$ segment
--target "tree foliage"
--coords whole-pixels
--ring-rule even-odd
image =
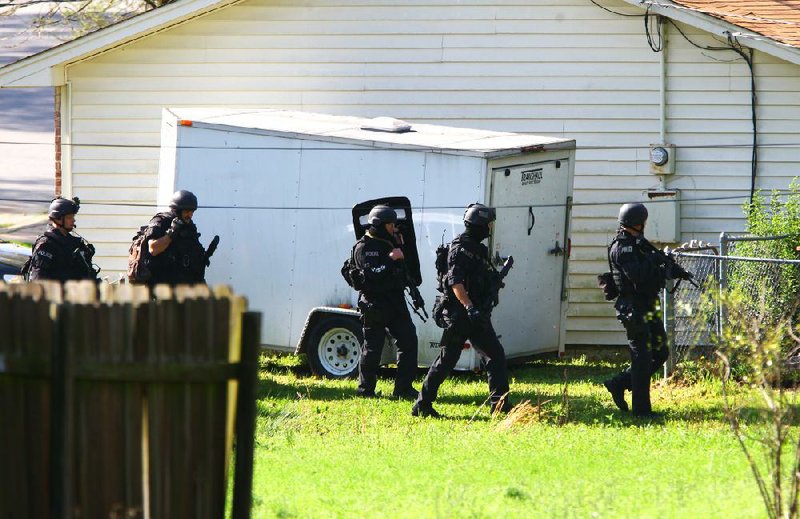
[[[69,40],[105,27],[136,15],[163,6],[176,0],[64,0],[52,2],[43,0],[0,0],[0,16],[10,16],[29,13],[33,15],[33,22],[24,30],[36,33],[56,27],[69,29],[63,32],[63,39]]]

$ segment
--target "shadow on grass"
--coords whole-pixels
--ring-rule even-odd
[[[703,395],[690,395],[693,400],[691,404],[654,402],[654,408],[663,414],[652,418],[640,418],[616,408],[609,395],[602,386],[603,381],[621,370],[624,366],[607,363],[572,364],[568,361],[548,360],[508,366],[511,382],[511,399],[514,404],[527,400],[534,406],[542,404],[543,414],[552,416],[563,408],[562,391],[566,372],[568,387],[575,384],[598,385],[598,393],[590,395],[569,395],[569,423],[623,427],[664,424],[677,421],[689,423],[728,425],[720,395],[709,397],[714,403],[705,400]],[[353,400],[357,398],[352,384],[343,385],[313,376],[305,363],[296,357],[265,357],[262,361],[262,378],[259,385],[258,399],[268,398],[321,401]],[[478,408],[487,405],[488,388],[485,373],[456,371],[443,384],[482,384],[487,393],[478,395],[444,393],[438,399],[438,403],[459,405],[474,409],[456,414],[444,413],[447,420],[489,421],[487,410]],[[743,424],[763,423],[763,418],[755,406],[740,407],[739,416]],[[382,368],[379,377],[384,380],[393,380],[396,369]],[[521,390],[519,385],[534,384],[538,387],[545,386],[543,391]],[[427,368],[419,368],[417,375],[416,388],[427,372]],[[390,395],[379,396],[378,401],[399,401]],[[292,380],[283,382],[270,375],[291,376]],[[800,415],[794,422],[800,426]],[[409,411],[412,403],[408,401]],[[673,387],[677,391],[683,388]]]

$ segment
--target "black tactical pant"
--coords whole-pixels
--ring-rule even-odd
[[[401,304],[387,304],[383,302],[375,302],[370,309],[362,298],[359,307],[362,313],[364,344],[359,366],[359,382],[357,393],[363,395],[370,395],[374,394],[387,329],[396,342],[397,350],[397,370],[394,390],[394,394],[401,394],[411,389],[417,366],[418,344],[416,330],[401,294],[400,300]]]
[[[423,383],[417,403],[424,405],[429,405],[436,400],[440,386],[458,362],[466,340],[469,339],[473,347],[489,359],[486,365],[491,402],[494,404],[509,392],[509,387],[505,354],[504,350],[490,321],[481,325],[472,323],[469,319],[464,316],[455,319],[444,331],[440,342],[441,352],[430,368]]]
[[[650,391],[650,380],[653,375],[662,368],[669,355],[666,335],[660,309],[652,307],[648,309],[634,309],[629,313],[619,313],[618,318],[625,328],[628,341],[631,360],[631,366],[611,379],[612,387],[632,391],[632,413],[637,414],[646,414],[651,412]]]

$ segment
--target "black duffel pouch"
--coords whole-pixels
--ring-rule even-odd
[[[608,247],[607,252],[607,259],[609,267],[609,272],[606,272],[597,276],[598,287],[602,290],[606,301],[614,301],[619,295],[619,290],[614,279],[613,272],[613,268],[610,257],[610,251],[613,245],[618,240],[614,239]]]
[[[447,328],[447,323],[444,317],[444,310],[445,300],[444,296],[436,296],[432,311],[432,314],[434,321],[438,327],[443,328]]]
[[[598,285],[603,292],[606,301],[613,301],[618,297],[619,293],[612,272],[606,272],[597,276]]]

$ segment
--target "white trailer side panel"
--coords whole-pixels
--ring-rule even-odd
[[[262,344],[280,346],[290,343],[291,304],[293,292],[292,281],[294,266],[293,248],[298,222],[298,211],[272,208],[297,208],[302,152],[291,148],[299,146],[298,142],[234,132],[179,127],[177,131],[176,170],[161,169],[159,202],[164,207],[175,189],[189,189],[197,195],[201,206],[194,216],[205,246],[215,234],[221,237],[220,245],[212,259],[207,278],[210,284],[222,283],[231,285],[238,293],[246,294],[251,308],[264,312]],[[263,149],[223,149],[228,148],[282,147],[287,149],[271,151],[267,160]]]
[[[286,350],[295,348],[310,310],[320,306],[356,305],[357,294],[341,279],[340,268],[355,242],[350,208],[361,201],[388,196],[407,196],[414,207],[427,208],[413,213],[424,283],[420,288],[429,310],[436,295],[435,250],[443,238],[446,243],[463,230],[462,220],[464,201],[485,201],[486,159],[419,151],[383,150],[367,146],[285,138],[241,132],[178,126],[175,133],[178,144],[163,148],[174,150],[175,160],[167,159],[160,173],[160,204],[165,205],[174,189],[189,188],[197,195],[201,205],[194,217],[206,245],[216,233],[222,238],[207,274],[208,284],[225,283],[247,296],[252,309],[263,312],[262,344]],[[427,365],[437,356],[441,330],[430,320],[425,324],[415,317],[420,347],[419,363]],[[470,350],[457,365],[463,370],[476,366],[477,359]],[[165,117],[164,126],[176,124]]]
[[[298,226],[295,241],[291,335],[291,347],[297,343],[308,313],[312,308],[323,305],[335,306],[341,303],[349,303],[355,306],[356,294],[343,280],[340,270],[355,241],[351,212],[352,206],[365,200],[388,196],[406,196],[414,207],[422,203],[422,183],[424,176],[424,154],[416,152],[383,150],[372,148],[305,140],[303,146],[320,149],[303,151],[299,192]],[[324,151],[332,148],[352,150]]]
[[[464,230],[463,219],[465,201],[484,201],[486,189],[485,179],[486,169],[486,159],[471,157],[429,153],[424,155],[426,161],[422,210],[414,213],[415,227],[423,283],[420,289],[430,311],[437,294],[436,287],[435,250],[442,242],[447,243]],[[439,344],[442,330],[435,326],[431,318],[425,326],[417,326],[419,349],[419,363],[425,365],[430,365],[439,353]],[[463,351],[457,369],[470,369],[477,366],[478,359],[472,349]]]

